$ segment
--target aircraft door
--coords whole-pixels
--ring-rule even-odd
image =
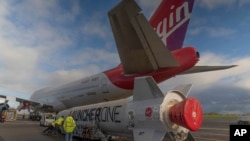
[[[108,81],[107,78],[103,78],[101,81],[101,87],[102,93],[109,93],[108,85]]]

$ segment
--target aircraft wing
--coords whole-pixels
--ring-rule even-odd
[[[28,109],[28,110],[32,109],[33,110],[46,111],[50,112],[48,111],[53,111],[53,106],[51,105],[45,104],[31,100],[20,98],[14,97],[12,96],[0,95],[0,98],[4,98],[8,100],[9,96],[10,97],[12,98],[9,100],[13,100],[16,99],[14,100],[20,103],[20,104],[17,108],[17,110]]]
[[[231,65],[227,66],[195,66],[192,68],[180,74],[188,74],[195,73],[204,72],[211,71],[222,70],[227,69],[238,66],[236,65]]]
[[[122,66],[125,74],[131,74],[147,72],[157,70],[158,68],[169,67],[175,67],[180,66],[178,62],[171,53],[165,46],[164,44],[142,13],[140,13],[141,9],[134,0],[124,0],[115,7],[110,10],[108,14],[112,29],[113,33],[116,43]]]

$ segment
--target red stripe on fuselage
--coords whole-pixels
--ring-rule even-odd
[[[120,88],[131,90],[134,86],[134,81],[135,77],[148,76],[152,76],[157,83],[159,83],[177,75],[191,68],[198,62],[199,58],[197,55],[197,52],[195,48],[190,47],[186,47],[186,48],[179,49],[172,52],[175,57],[179,63],[180,65],[179,67],[175,67],[161,68],[152,72],[147,72],[139,74],[127,75],[124,74],[122,65],[119,65],[119,66],[115,68],[104,72],[112,83],[116,86]]]

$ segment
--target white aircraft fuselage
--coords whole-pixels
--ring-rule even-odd
[[[100,74],[95,75],[75,81],[71,83],[56,87],[50,88],[45,88],[34,92],[30,99],[41,103],[45,103],[49,105],[53,105],[53,110],[58,111],[72,107],[78,106],[81,105],[86,105],[94,103],[109,101],[116,99],[119,99],[127,97],[131,95],[132,90],[128,90],[120,88],[119,88],[110,82],[108,78],[104,73],[100,73]]]

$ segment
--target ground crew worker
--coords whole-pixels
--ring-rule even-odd
[[[59,117],[57,120],[56,120],[52,122],[50,127],[45,130],[44,133],[48,135],[58,135],[56,134],[60,133],[60,128],[62,125],[64,121],[64,116]],[[47,134],[46,132],[47,130]]]
[[[2,123],[5,122],[7,115],[7,114],[6,110],[3,110],[1,114],[1,121]]]
[[[64,116],[62,116],[58,118],[55,122],[55,126],[54,130],[55,134],[56,134],[60,133],[61,129],[61,127],[63,124],[64,120]]]
[[[63,124],[63,128],[65,133],[65,141],[72,141],[73,136],[73,132],[76,126],[75,120],[73,118],[71,112],[65,119]]]
[[[56,121],[54,120],[49,126],[49,127],[44,130],[43,133],[46,134],[50,134],[50,133],[55,127],[55,125]]]

